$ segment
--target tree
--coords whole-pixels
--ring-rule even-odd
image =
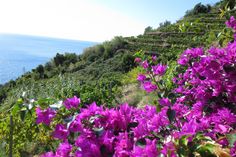
[[[196,14],[194,15],[201,13],[206,13],[210,12],[211,8],[211,6],[209,5],[206,6],[200,3],[196,4],[193,10],[193,14]]]
[[[122,58],[122,69],[125,71],[123,72],[128,72],[129,71],[135,66],[134,57],[134,56],[129,53],[125,54]]]
[[[149,26],[145,28],[144,33],[145,34],[154,30],[153,29],[151,26]]]
[[[171,25],[171,22],[167,20],[163,22],[162,21],[159,25],[159,28],[166,27],[166,26]]]
[[[36,72],[38,72],[41,79],[42,78],[44,77],[44,69],[43,65],[40,64],[36,69]]]
[[[62,65],[65,60],[65,58],[63,54],[61,54],[57,53],[53,60],[54,60],[55,65],[57,66]]]

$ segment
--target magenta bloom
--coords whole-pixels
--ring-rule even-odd
[[[157,60],[157,56],[153,55],[152,57],[152,61],[155,62]]]
[[[146,79],[146,76],[142,74],[139,74],[137,78],[137,80],[142,82],[143,81]]]
[[[182,65],[186,65],[187,64],[189,60],[188,61],[187,57],[183,56],[182,55],[178,61],[177,60],[178,64]]]
[[[174,152],[176,151],[175,148],[174,144],[171,142],[167,143],[166,143],[161,151],[161,153],[165,156],[169,155],[171,157],[177,157],[176,153]]]
[[[146,157],[144,156],[151,157],[155,157],[159,155],[157,149],[156,144],[156,140],[150,141],[152,140],[146,139],[147,144],[146,145],[145,147],[135,146],[134,149],[133,155],[135,156],[139,156]]]
[[[77,98],[75,95],[73,98],[69,98],[64,101],[63,103],[67,109],[75,108],[79,107],[78,106],[81,102],[80,98]]]
[[[159,64],[155,66],[152,66],[153,73],[157,75],[160,75],[161,76],[165,74],[167,66],[165,65]]]
[[[75,119],[73,122],[72,121],[69,127],[69,130],[72,132],[78,132],[82,130],[82,125],[80,120]]]
[[[135,58],[134,62],[140,63],[141,62],[141,58]]]
[[[143,85],[144,90],[149,93],[155,91],[157,88],[158,87],[150,82],[144,82]]]
[[[171,106],[171,103],[168,98],[163,98],[159,100],[159,104],[163,106]]]
[[[40,107],[37,107],[36,109],[36,113],[37,117],[36,122],[37,124],[42,123],[47,124],[45,125],[50,125],[50,123],[53,117],[54,118],[56,114],[56,111],[55,111],[50,108],[44,109],[46,110],[41,110]]]
[[[61,143],[57,149],[56,152],[56,156],[65,157],[71,156],[70,155],[71,150],[72,152],[72,145],[71,145],[67,142],[63,142],[65,143]]]
[[[146,60],[142,62],[142,66],[145,70],[146,69],[149,67],[148,61]]]
[[[53,137],[56,138],[63,140],[66,140],[68,135],[69,135],[69,132],[63,124],[57,124],[54,132],[53,133]]]
[[[234,142],[234,144],[230,151],[230,153],[232,157],[236,157],[236,142]]]
[[[228,26],[226,27],[233,28],[235,31],[236,29],[236,18],[235,20],[234,16],[231,16],[229,20],[224,23]]]
[[[100,150],[100,147],[97,140],[89,136],[83,134],[81,135],[77,138],[75,142],[75,146],[79,147],[80,149],[75,152],[75,157],[102,157]]]
[[[52,152],[49,152],[45,153],[39,156],[42,157],[55,157],[54,153]]]

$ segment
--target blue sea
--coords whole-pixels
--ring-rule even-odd
[[[3,84],[7,82],[12,79],[14,80],[20,76],[24,73],[31,70],[36,67],[40,64],[44,64],[54,57],[58,53],[74,53],[81,54],[85,48],[98,44],[98,43],[94,42],[84,41],[71,40],[51,38],[44,37],[30,36],[23,35],[5,34],[0,34],[0,84]]]

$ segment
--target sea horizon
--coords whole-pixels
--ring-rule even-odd
[[[98,42],[94,42],[78,40],[65,39],[48,37],[36,36],[16,34],[5,34],[7,33],[1,34],[0,32],[0,84],[4,84],[11,80],[15,80],[16,79],[26,72],[30,71],[35,68],[39,65],[44,64],[54,57],[58,53],[62,54],[67,53],[72,53],[81,54],[85,48],[98,44]]]

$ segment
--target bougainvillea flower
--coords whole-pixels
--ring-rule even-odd
[[[236,18],[235,20],[234,16],[231,16],[229,20],[225,22],[226,26],[230,28],[234,28],[232,29],[236,30]]]
[[[167,66],[165,65],[159,64],[155,66],[152,66],[153,73],[160,76],[164,75],[166,71]]]
[[[48,152],[46,153],[45,153],[39,156],[42,157],[56,157],[53,152]]]
[[[47,124],[45,125],[50,125],[51,120],[56,116],[56,111],[52,110],[54,109],[48,108],[44,110],[40,110],[42,109],[39,107],[36,108],[36,113],[37,117],[36,122],[37,124],[42,123]]]
[[[142,61],[141,58],[135,58],[134,62],[139,63]]]
[[[134,148],[133,155],[134,157],[138,156],[143,157],[157,157],[159,155],[158,152],[156,145],[156,140],[150,141],[152,140],[146,139],[146,143],[145,147],[135,146]]]
[[[68,135],[69,135],[69,132],[63,124],[57,124],[53,133],[53,137],[56,138],[63,140],[66,140]]]
[[[143,85],[144,90],[149,93],[154,91],[158,88],[157,87],[156,85],[151,83],[152,82],[147,81],[149,82],[144,82]]]
[[[147,69],[149,66],[148,61],[146,60],[141,63],[143,64],[141,64],[144,69]]]
[[[81,102],[80,98],[77,98],[75,95],[74,97],[66,99],[63,103],[67,109],[75,108],[79,107],[78,106]]]
[[[159,99],[159,104],[163,106],[171,106],[171,103],[168,98],[161,98],[163,99]]]
[[[155,62],[157,60],[157,56],[153,55],[152,57],[152,61]]]
[[[69,157],[70,155],[71,150],[72,152],[72,145],[70,144],[66,141],[67,142],[61,143],[60,144],[56,151],[56,156],[65,157]]]
[[[137,78],[138,81],[143,82],[146,78],[146,76],[142,74],[139,74]]]

